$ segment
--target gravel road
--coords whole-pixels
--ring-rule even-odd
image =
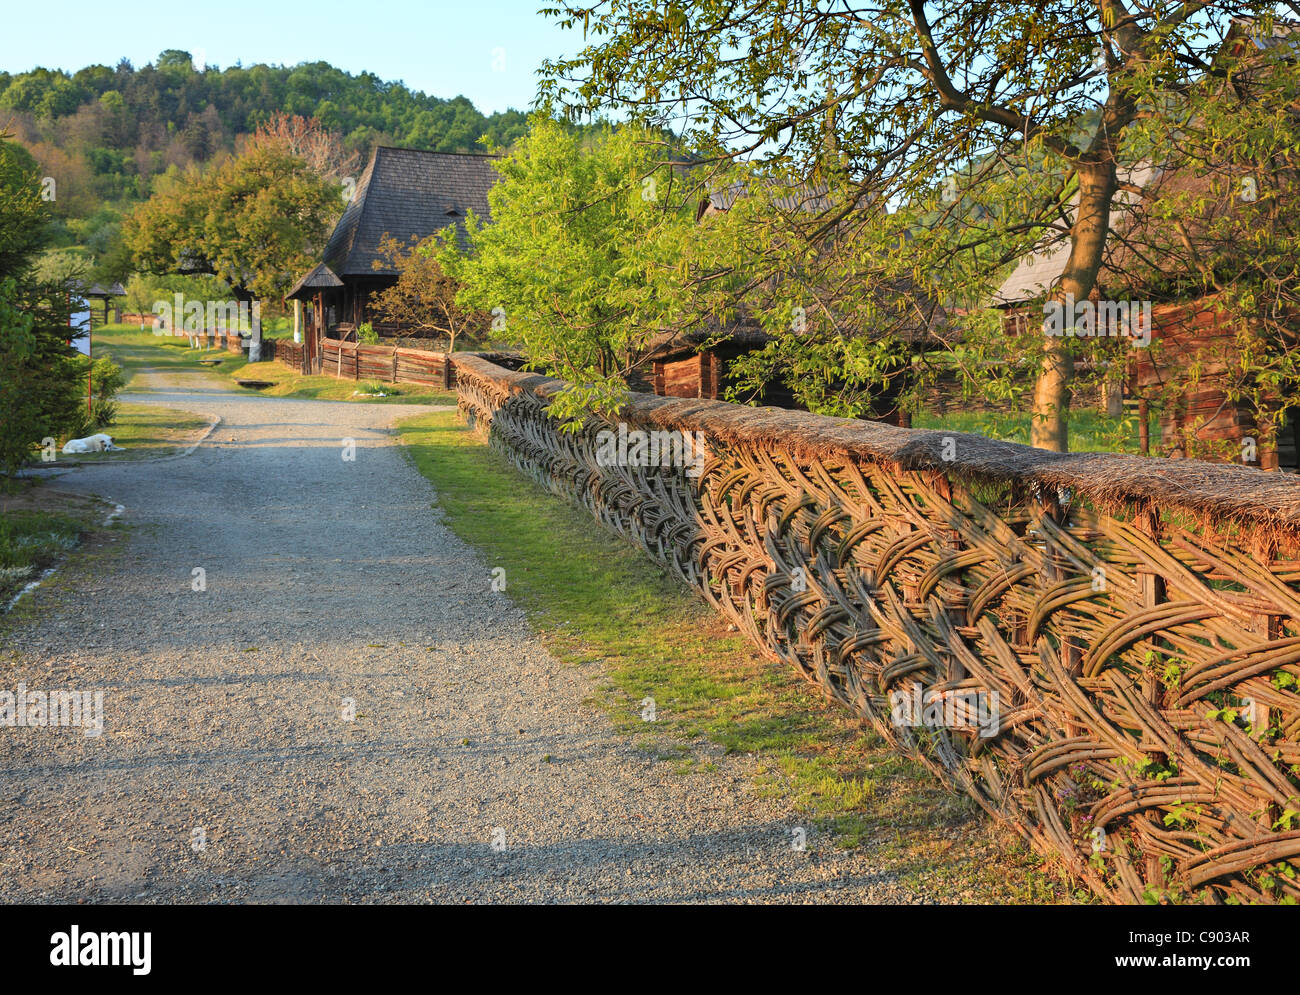
[[[866,847],[847,854],[814,837],[803,851],[792,845],[799,819],[785,802],[756,798],[749,758],[717,756],[716,771],[682,776],[629,743],[587,699],[594,689],[588,672],[560,663],[543,648],[506,594],[491,593],[491,567],[440,523],[434,491],[403,456],[391,424],[428,408],[285,400],[229,393],[198,373],[168,380],[153,372],[136,400],[220,416],[222,424],[194,453],[177,460],[80,468],[60,475],[56,486],[120,502],[129,532],[95,572],[78,571],[29,595],[38,611],[0,647],[0,689],[103,691],[104,730],[0,727],[0,902],[917,902]],[[207,590],[194,591],[195,568],[202,568]],[[346,439],[355,440],[355,460],[343,459]]]

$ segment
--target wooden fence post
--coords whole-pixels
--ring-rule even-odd
[[[1135,571],[1143,610],[1157,608],[1167,598],[1165,578],[1140,563]],[[1160,678],[1148,668],[1142,672],[1141,690],[1146,701],[1158,713],[1163,705],[1163,693]],[[1136,523],[1141,532],[1158,546],[1160,537],[1159,512],[1147,509],[1138,516]],[[1148,881],[1154,883],[1161,881],[1162,871],[1159,856],[1155,854],[1148,854],[1145,861],[1145,875]],[[1168,759],[1162,751],[1146,751],[1147,758],[1159,762],[1167,762]],[[1153,815],[1147,818],[1158,826]],[[1163,645],[1162,641],[1156,640],[1157,645]]]
[[[1077,643],[1064,636],[1060,636],[1060,665],[1073,681],[1082,676],[1083,650]],[[1050,521],[1063,529],[1067,526],[1068,513],[1061,505],[1058,494],[1044,495],[1035,502],[1042,518]],[[1046,578],[1050,584],[1065,581],[1070,574],[1057,554],[1053,553],[1048,541],[1043,541],[1043,554],[1046,559]],[[1065,734],[1070,737],[1086,736],[1088,730],[1084,725],[1068,719],[1065,723]]]

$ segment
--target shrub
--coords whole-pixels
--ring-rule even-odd
[[[118,409],[117,395],[125,384],[125,377],[121,368],[108,356],[96,358],[91,366],[91,391],[92,403],[88,414],[82,405],[80,422],[70,430],[69,437],[81,437],[107,428],[115,423]],[[86,376],[83,359],[81,377]]]
[[[46,438],[58,438],[77,420],[77,390],[79,371],[74,352],[68,344],[70,309],[70,287],[67,278],[38,274],[36,264],[50,237],[50,216],[40,196],[37,170],[30,154],[0,137],[0,413],[0,470],[13,473]]]

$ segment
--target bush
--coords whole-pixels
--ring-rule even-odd
[[[362,344],[378,344],[380,340],[378,333],[373,328],[371,322],[366,322],[357,327],[357,334],[358,342]]]
[[[107,428],[114,424],[119,405],[115,398],[125,384],[125,377],[121,368],[108,355],[94,360],[91,369],[91,392],[92,400],[90,412],[86,412],[83,405],[80,409],[82,416],[76,426],[69,432],[69,437],[82,437]],[[85,377],[84,359],[82,361],[81,378]]]
[[[79,372],[74,350],[68,345],[71,287],[67,273],[38,273],[38,263],[51,238],[51,219],[47,204],[40,197],[39,173],[29,153],[0,136],[0,413],[0,470],[13,473],[46,438],[59,438],[76,422]]]

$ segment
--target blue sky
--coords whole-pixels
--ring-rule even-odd
[[[552,21],[535,14],[545,0],[360,0],[314,0],[310,4],[283,0],[226,0],[220,4],[188,4],[170,0],[129,0],[107,5],[101,0],[58,0],[57,4],[11,3],[0,32],[0,69],[13,73],[41,66],[74,70],[96,63],[112,66],[124,56],[138,66],[153,60],[164,48],[184,49],[223,69],[237,62],[283,64],[322,60],[355,74],[367,69],[386,80],[402,80],[413,89],[446,98],[464,94],[483,112],[525,108],[536,94],[536,71],[542,60],[576,52],[581,46],[581,32],[563,31]]]

